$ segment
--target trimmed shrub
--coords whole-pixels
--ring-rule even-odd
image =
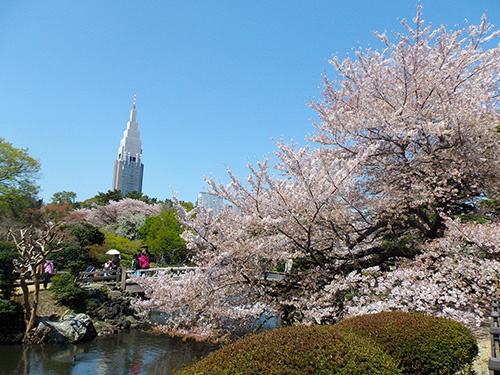
[[[68,273],[54,276],[51,280],[51,285],[50,289],[54,295],[54,299],[58,302],[69,307],[74,308],[84,307],[85,303],[86,295],[85,290],[80,287],[77,282],[75,276]]]
[[[259,334],[248,336],[211,353],[205,358],[180,372],[179,374],[186,375],[192,374],[243,375],[248,374],[299,375],[308,374],[378,375],[401,374],[394,360],[371,342],[366,342],[349,333],[338,330],[331,326],[296,326],[282,328]]]
[[[24,318],[23,310],[20,304],[7,300],[0,298],[0,343],[9,343],[18,335],[23,333],[25,329]]]
[[[478,352],[476,340],[469,330],[461,324],[451,320],[413,312],[400,312],[392,311],[354,317],[342,321],[335,325],[340,330],[358,335],[362,339],[370,339],[384,350],[400,363],[400,368],[404,374],[420,375],[438,374],[442,375],[453,374],[460,370],[466,369],[473,361]]]

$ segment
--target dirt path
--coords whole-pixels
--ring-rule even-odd
[[[490,358],[491,352],[491,348],[490,339],[489,335],[479,340],[478,341],[479,353],[477,358],[474,363],[474,369],[478,375],[489,375],[488,364]]]
[[[72,311],[66,307],[58,305],[53,298],[51,291],[42,288],[39,293],[39,297],[38,310],[37,314],[39,317],[55,319],[55,318],[60,317],[67,313]],[[23,299],[21,290],[19,287],[19,291],[16,291],[17,296],[15,298],[18,303],[23,303]],[[33,291],[34,287],[29,285],[31,293]],[[30,292],[30,297],[32,296]]]

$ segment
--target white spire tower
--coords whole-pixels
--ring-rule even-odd
[[[142,192],[142,185],[144,165],[142,163],[142,142],[140,139],[140,133],[136,119],[136,95],[134,92],[134,98],[133,107],[130,112],[130,120],[125,131],[118,150],[118,156],[114,163],[112,190],[120,190],[123,195],[131,191]]]

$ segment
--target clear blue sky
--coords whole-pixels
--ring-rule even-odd
[[[242,178],[247,175],[246,164],[275,150],[271,138],[303,142],[305,136],[315,130],[311,125],[316,113],[306,106],[307,101],[321,96],[322,74],[335,75],[327,61],[335,54],[344,57],[354,47],[381,47],[371,32],[402,29],[399,23],[402,18],[411,19],[416,11],[416,1],[399,0],[271,1],[136,1],[0,1],[0,91],[0,135],[16,147],[29,148],[29,154],[41,161],[40,196],[48,202],[53,193],[64,190],[76,192],[79,201],[111,188],[113,165],[133,101],[133,94],[137,91],[137,118],[143,144],[144,179],[143,193],[161,199],[171,198],[171,186],[181,199],[194,202],[198,193],[206,187],[202,174],[225,178],[226,165]],[[500,0],[426,0],[420,2],[423,6],[423,18],[434,25],[463,26],[466,20],[477,25],[485,11],[491,23],[500,29]]]

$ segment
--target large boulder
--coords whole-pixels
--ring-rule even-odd
[[[65,316],[58,321],[49,321],[45,320],[40,322],[36,330],[35,334],[37,338],[44,342],[65,344],[70,343],[75,343],[89,340],[98,335],[90,317],[85,314],[73,314]]]

